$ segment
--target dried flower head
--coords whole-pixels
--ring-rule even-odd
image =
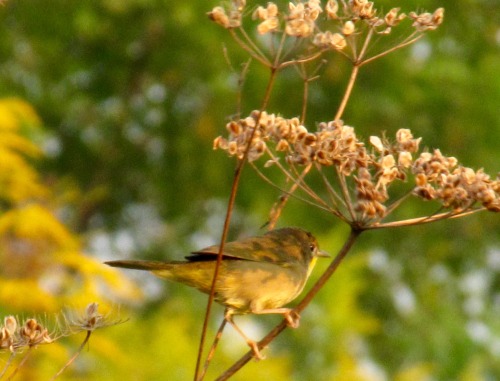
[[[374,3],[370,1],[362,0],[349,0],[349,6],[351,11],[355,16],[357,18],[364,19],[368,19],[368,20],[372,19],[376,16],[377,10],[373,7]]]
[[[438,26],[442,24],[444,17],[444,8],[439,8],[433,13],[426,13],[418,14],[412,11],[409,15],[410,18],[414,20],[412,26],[416,28],[416,30],[420,32],[430,30],[435,30]]]
[[[325,10],[329,19],[338,19],[338,15],[337,13],[339,8],[338,3],[336,0],[328,0],[327,4],[326,5]]]
[[[92,331],[121,323],[125,320],[122,319],[114,318],[109,314],[102,314],[98,312],[98,304],[94,302],[87,305],[83,313],[83,314],[76,311],[68,311],[63,315],[68,332],[73,333],[83,331]]]
[[[307,3],[299,3],[295,4],[293,3],[289,3],[289,10],[288,14],[286,18],[286,24],[285,33],[290,36],[299,37],[309,37],[313,33],[314,29],[315,21],[318,16],[319,12],[315,9],[310,9]]]
[[[252,162],[266,155],[265,168],[279,164],[281,156],[289,166],[314,165],[318,168],[325,167],[335,167],[337,173],[346,178],[352,177],[354,183],[353,196],[344,201],[348,203],[353,200],[352,209],[357,215],[352,217],[358,222],[367,223],[372,220],[385,218],[389,210],[385,204],[389,199],[389,188],[396,181],[408,181],[412,176],[415,183],[412,194],[424,199],[440,201],[443,207],[456,211],[463,211],[478,203],[488,210],[495,211],[500,210],[500,187],[499,180],[493,180],[481,170],[477,171],[460,166],[454,157],[446,157],[438,150],[418,154],[421,138],[415,138],[409,129],[397,130],[393,144],[384,137],[372,136],[368,139],[372,150],[367,150],[364,143],[358,139],[353,127],[345,125],[339,120],[319,123],[316,131],[310,131],[296,118],[288,119],[264,112],[254,111],[248,117],[228,123],[226,127],[229,133],[227,138],[219,136],[214,140],[214,149],[223,149],[230,155],[241,159],[248,148],[248,160]],[[337,215],[342,213],[334,206]],[[331,184],[329,191],[336,188]]]
[[[17,329],[17,320],[12,316],[7,316],[4,320],[4,325],[0,329],[0,350],[7,349],[12,352],[14,349],[15,336]]]
[[[350,20],[346,21],[348,22],[345,22],[342,28],[342,34],[345,36],[349,36],[355,32],[355,27],[354,23]]]
[[[392,27],[397,26],[402,20],[406,18],[406,14],[403,13],[399,14],[400,8],[393,8],[384,16],[384,21],[387,26]]]
[[[213,21],[227,29],[241,27],[242,17],[243,11],[246,4],[246,0],[233,0],[228,7],[228,9],[218,6],[214,7],[211,11],[207,13],[208,17]]]
[[[253,14],[253,18],[262,20],[262,22],[258,25],[257,30],[259,34],[265,34],[269,32],[274,32],[278,30],[280,24],[278,16],[278,8],[276,4],[269,2],[266,8],[259,6]]]
[[[30,347],[42,344],[50,343],[54,340],[50,337],[48,330],[43,325],[39,323],[36,319],[30,318],[24,324],[19,331],[19,341],[18,346],[26,346]]]
[[[208,14],[211,20],[227,29],[238,29],[232,35],[243,49],[260,62],[267,66],[279,65],[281,63],[292,63],[295,58],[300,57],[301,62],[313,61],[320,58],[321,54],[311,48],[315,47],[321,50],[331,50],[340,51],[353,62],[360,64],[375,57],[379,58],[416,40],[415,35],[401,43],[377,52],[365,48],[359,49],[360,44],[369,43],[368,33],[388,34],[406,18],[406,14],[400,12],[400,8],[393,8],[384,14],[377,11],[373,1],[361,0],[344,0],[339,8],[339,1],[329,0],[323,5],[320,0],[297,0],[289,2],[286,9],[280,9],[275,2],[268,2],[266,6],[257,6],[251,14],[253,19],[259,20],[256,29],[258,34],[263,35],[270,33],[282,34],[280,41],[281,47],[277,49],[272,39],[253,40],[254,33],[248,33],[243,17],[251,12],[244,12],[246,3],[241,0],[233,0],[223,5],[215,7]],[[409,14],[418,33],[437,28],[442,22],[444,10],[440,8],[433,13]],[[300,45],[293,41],[293,48],[285,55],[280,54],[287,43],[291,47],[290,37],[304,40]],[[351,49],[343,50],[349,45]],[[279,62],[279,58],[287,61]],[[370,50],[371,57],[367,57]]]
[[[314,36],[313,43],[315,45],[318,47],[336,50],[341,50],[345,48],[347,43],[343,35],[339,33],[332,33],[329,31],[327,31],[323,33],[322,32],[318,33]]]
[[[224,27],[227,28],[229,27],[229,19],[225,11],[222,7],[218,6],[214,8],[213,7],[212,11],[208,12],[208,15],[211,20]]]
[[[55,341],[60,336],[53,333],[49,333],[49,330],[35,318],[28,318],[21,324],[18,323],[19,319],[13,316],[7,316],[4,320],[4,325],[0,329],[0,350],[6,350],[13,352],[24,349],[24,348],[33,347],[44,344],[49,344]]]

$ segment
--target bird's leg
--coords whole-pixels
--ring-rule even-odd
[[[254,357],[258,360],[262,360],[266,357],[261,354],[257,344],[255,341],[247,337],[243,331],[234,323],[232,315],[233,315],[233,311],[229,309],[226,309],[225,316],[224,316],[226,321],[241,335],[252,350],[254,354]]]
[[[287,322],[287,325],[291,327],[292,328],[298,328],[300,320],[300,316],[298,312],[291,308],[287,308],[283,307],[284,308],[267,309],[252,311],[253,314],[279,314],[283,315],[283,316]]]

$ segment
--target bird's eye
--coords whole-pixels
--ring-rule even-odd
[[[316,250],[316,246],[313,242],[312,244],[311,242],[310,247],[311,252],[315,252]]]

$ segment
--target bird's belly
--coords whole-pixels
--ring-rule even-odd
[[[240,261],[235,261],[235,263],[227,263],[228,267],[221,275],[221,280],[218,284],[217,291],[217,301],[241,313],[256,312],[267,309],[279,308],[296,298],[303,288],[307,274],[297,266],[283,267],[275,264],[262,262]]]

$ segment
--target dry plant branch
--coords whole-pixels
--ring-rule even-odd
[[[365,230],[373,230],[385,228],[403,227],[416,225],[425,224],[442,220],[446,219],[450,219],[462,217],[474,214],[481,211],[485,211],[487,209],[483,207],[482,208],[472,209],[461,211],[454,211],[446,212],[434,215],[414,218],[405,220],[389,222],[382,223],[382,222],[375,223],[365,226]]]
[[[328,204],[325,202],[305,183],[304,178],[310,170],[310,166],[306,166],[304,170],[299,174],[296,170],[294,166],[291,166],[291,170],[295,171],[295,175],[292,175],[279,161],[272,153],[271,151],[267,151],[271,158],[271,162],[275,164],[282,172],[285,176],[286,180],[288,180],[297,185],[298,186],[293,188],[294,190],[298,188],[300,189],[312,199],[317,205],[326,210],[329,210]],[[260,172],[271,184],[272,182]],[[253,167],[256,168],[256,166]]]
[[[243,152],[243,156],[239,160],[235,170],[230,196],[228,202],[220,244],[218,255],[212,282],[211,289],[208,300],[206,310],[199,347],[194,377],[194,381],[202,380],[203,378],[199,378],[201,363],[203,354],[203,349],[206,337],[211,310],[215,296],[215,287],[221,264],[224,250],[224,245],[227,239],[231,217],[243,168],[248,159],[249,154],[252,141],[254,137],[256,130],[251,133],[249,141]],[[266,109],[276,77],[277,71],[272,68],[271,73],[262,103],[262,109]],[[259,113],[256,119],[257,124],[260,120],[262,113]]]
[[[210,349],[207,355],[207,357],[205,361],[204,367],[199,376],[199,379],[202,381],[205,376],[211,362],[215,354],[215,351],[222,335],[224,329],[227,322],[225,319],[223,319],[215,336],[214,340]]]
[[[253,42],[252,42],[251,46],[250,46],[241,39],[239,37],[232,28],[231,30],[232,36],[239,45],[250,54],[250,56],[267,67],[271,67],[271,64],[265,55],[263,55],[257,48],[257,51],[255,50]],[[247,36],[246,31],[245,33],[243,29],[245,40],[249,41],[253,41]]]
[[[363,66],[369,63],[393,52],[400,49],[410,45],[414,43],[424,36],[422,34],[418,35],[415,37],[413,37],[416,33],[414,33],[411,38],[404,41],[396,46],[393,47],[383,52],[371,57],[364,60],[359,63],[359,67]]]
[[[7,378],[6,381],[9,381],[13,379],[18,372],[24,365],[30,356],[32,352],[33,346],[30,346],[26,351],[23,356],[20,362],[19,363],[12,372]]]
[[[352,93],[357,76],[359,72],[359,65],[355,64],[354,65],[351,72],[345,92],[338,109],[335,115],[334,120],[340,120],[344,112],[347,105],[347,103]]]
[[[87,332],[86,330],[86,335],[83,341],[77,350],[73,355],[67,362],[50,380],[54,380],[60,376],[76,359],[80,354],[83,349],[88,342],[93,331],[89,330]]]
[[[15,352],[11,352],[11,353],[2,370],[0,373],[0,379],[2,379],[5,374],[12,363],[14,359],[15,355]]]
[[[251,162],[252,167],[261,178],[267,183],[274,188],[278,190],[282,193],[279,204],[278,210],[273,210],[270,212],[270,216],[276,215],[276,217],[271,217],[266,225],[270,231],[275,224],[279,216],[289,197],[293,197],[293,198],[319,209],[328,212],[333,212],[328,205],[323,202],[317,204],[310,200],[299,196],[296,193],[296,191],[299,187],[299,182],[293,181],[293,183],[289,190],[287,190],[277,185],[270,179],[257,167]],[[272,225],[271,222],[275,222]]]
[[[199,377],[204,345],[206,337],[211,310],[215,296],[215,287],[219,271],[223,256],[224,245],[227,239],[232,211],[234,207],[237,191],[244,163],[248,154],[248,149],[247,147],[243,159],[239,160],[235,172],[227,208],[220,242],[220,246],[213,278],[211,289],[208,300],[203,324],[202,333],[200,339],[199,347],[195,371],[194,378],[195,381],[202,381],[204,374]],[[208,364],[204,367],[207,368]]]

